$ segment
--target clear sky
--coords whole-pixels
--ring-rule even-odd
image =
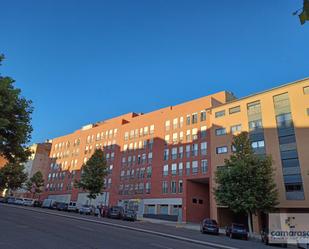
[[[32,142],[39,142],[71,132],[86,124],[106,119],[129,112],[147,112],[163,107],[176,104],[222,90],[230,90],[239,97],[309,76],[309,22],[301,26],[297,16],[292,16],[293,12],[301,7],[303,0],[223,0],[219,1],[213,0],[122,0],[86,0],[82,1],[74,0],[0,0],[0,50],[7,58],[0,70],[2,75],[8,75],[16,79],[16,86],[21,88],[25,97],[32,99],[34,104],[33,125],[34,129]]]

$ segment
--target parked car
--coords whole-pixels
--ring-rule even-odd
[[[297,242],[297,247],[301,249],[309,249],[309,244],[307,243],[303,243],[299,242],[298,244]]]
[[[15,202],[16,198],[11,196],[9,197],[7,197],[7,201],[5,201],[9,204],[15,204]]]
[[[282,244],[276,243],[270,243],[269,239],[270,240],[269,228],[268,230],[268,228],[264,228],[263,230],[262,228],[261,234],[261,238],[262,242],[266,245],[280,245],[280,246],[285,248],[287,247],[287,243],[280,243]]]
[[[123,220],[135,221],[137,218],[137,216],[135,210],[132,210],[128,209],[124,211],[123,214]]]
[[[43,202],[38,200],[35,200],[33,204],[34,207],[42,207]]]
[[[200,229],[201,233],[209,233],[219,235],[219,228],[217,223],[216,220],[211,219],[207,218],[205,219],[201,222],[201,224]]]
[[[15,200],[14,204],[19,205],[24,205],[24,199],[22,198],[15,198]]]
[[[60,211],[67,211],[68,209],[68,203],[61,202],[57,202],[56,207],[57,210]]]
[[[23,198],[23,205],[26,206],[33,206],[35,200],[28,198]]]
[[[82,214],[90,215],[92,214],[94,209],[93,210],[93,206],[87,205],[82,205],[79,210],[79,213]]]
[[[78,212],[78,209],[77,204],[78,203],[74,202],[71,201],[68,205],[67,211]]]
[[[247,230],[243,224],[239,224],[233,223],[231,225],[226,227],[226,236],[229,236],[231,238],[241,238],[247,240],[248,238],[248,234]]]
[[[42,204],[42,208],[47,208],[54,209],[56,207],[57,203],[55,200],[51,199],[45,199]]]
[[[0,203],[6,203],[6,198],[4,197],[0,197]]]
[[[122,219],[124,214],[124,210],[123,207],[119,206],[111,206],[113,207],[109,208],[107,217],[110,218]]]

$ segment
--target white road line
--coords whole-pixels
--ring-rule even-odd
[[[187,242],[197,244],[208,246],[211,246],[215,248],[222,249],[240,249],[238,248],[224,245],[210,242],[202,241],[181,236],[163,233],[150,230],[133,227],[119,224],[111,223],[103,221],[98,220],[94,220],[81,217],[72,216],[58,213],[50,212],[38,209],[26,208],[27,207],[9,205],[5,204],[1,204],[3,205],[26,210],[39,213],[43,213],[56,216],[73,219],[83,221],[100,224],[111,226],[124,229],[127,229],[140,232],[159,236],[163,237],[170,238]]]

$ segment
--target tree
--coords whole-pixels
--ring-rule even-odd
[[[37,171],[26,183],[26,189],[35,196],[35,194],[38,194],[42,192],[42,189],[41,189],[44,185],[43,173],[42,175],[41,171]]]
[[[104,188],[104,179],[108,172],[107,170],[107,166],[103,150],[99,149],[96,149],[94,153],[88,161],[82,167],[82,172],[80,180],[75,182],[75,186],[86,191],[88,191],[88,195],[87,195],[90,200],[92,199],[96,199],[97,195],[101,193],[101,192]]]
[[[297,10],[293,13],[293,15],[297,15],[298,14],[301,25],[305,24],[306,21],[309,21],[309,0],[304,0],[303,3],[303,8],[301,8]],[[299,15],[300,10],[302,10],[302,11]]]
[[[9,77],[4,77],[0,75],[0,156],[4,156],[8,161],[12,163],[19,162],[26,162],[31,153],[29,149],[26,148],[26,144],[30,141],[32,129],[31,123],[31,115],[33,111],[32,102],[28,100],[21,96],[21,90],[13,86],[14,80]],[[0,66],[2,61],[4,58],[4,56],[0,54]]]
[[[0,188],[1,190],[6,189],[8,189],[8,192],[15,190],[21,187],[23,183],[27,180],[27,175],[24,171],[24,167],[22,164],[18,163],[7,163],[5,166],[0,169]]]
[[[274,172],[273,170],[271,157],[267,156],[261,156],[255,155],[247,132],[243,132],[238,135],[233,137],[232,147],[235,149],[230,158],[225,160],[225,165],[217,169],[215,179],[217,186],[215,189],[215,195],[217,203],[229,207],[233,212],[246,214],[248,218],[248,226],[250,235],[252,235],[252,214],[256,214],[260,212],[270,212],[277,204],[278,193],[273,176]]]

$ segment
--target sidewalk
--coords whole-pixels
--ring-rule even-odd
[[[163,220],[157,219],[145,218],[140,219],[141,222],[148,222],[156,224],[160,224],[174,227],[179,228],[183,228],[198,231],[200,231],[200,224],[195,223],[177,222]],[[257,240],[261,240],[259,234],[254,234],[252,239]],[[220,228],[219,231],[219,233],[224,235],[225,234],[225,230],[224,228]]]

